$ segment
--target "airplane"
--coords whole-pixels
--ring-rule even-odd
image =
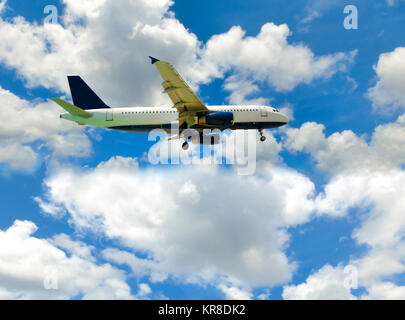
[[[277,109],[269,106],[253,105],[205,105],[187,84],[171,64],[149,56],[152,65],[156,66],[163,80],[163,93],[167,94],[173,103],[172,107],[163,106],[111,108],[105,104],[89,86],[84,82],[80,76],[68,76],[68,81],[72,97],[73,104],[58,98],[51,99],[67,112],[60,115],[60,118],[72,121],[82,125],[89,125],[103,128],[134,132],[149,132],[155,129],[162,129],[171,134],[177,133],[176,137],[172,135],[168,140],[185,138],[182,147],[184,151],[188,149],[191,136],[187,134],[187,129],[195,129],[199,135],[199,139],[192,139],[192,143],[209,144],[219,144],[219,134],[211,135],[212,139],[203,139],[207,136],[207,129],[217,129],[221,131],[226,129],[237,130],[257,129],[260,135],[260,140],[265,142],[266,138],[263,134],[263,129],[281,127],[289,122],[288,118]]]

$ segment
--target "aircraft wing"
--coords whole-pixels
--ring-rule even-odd
[[[164,81],[163,81],[162,85],[164,89],[163,92],[168,94],[173,103],[175,108],[181,113],[186,112],[205,112],[209,111],[207,108],[188,85],[181,77],[172,65],[164,61],[161,61],[153,57],[149,57],[152,63],[156,66]]]

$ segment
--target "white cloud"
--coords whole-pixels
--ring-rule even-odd
[[[288,118],[290,122],[294,120],[294,112],[292,104],[291,104],[287,102],[279,106],[277,109]]]
[[[64,0],[65,5],[66,3],[67,15],[69,17],[78,17],[97,18],[100,13],[100,9],[105,5],[106,1],[107,0],[84,0],[79,3],[80,2],[74,1]]]
[[[318,201],[317,208],[324,213],[335,214],[347,214],[347,209],[355,207],[368,208],[370,212],[360,228],[355,231],[353,235],[356,240],[362,244],[368,244],[374,247],[391,246],[400,242],[405,232],[405,220],[402,213],[404,212],[405,208],[403,201],[405,186],[405,171],[397,169],[383,171],[375,171],[371,172],[366,170],[348,174],[341,174],[331,180],[325,188],[325,192],[318,196],[317,201]]]
[[[138,300],[139,299],[143,299],[144,300],[149,298],[149,296],[152,292],[152,291],[149,285],[145,283],[140,283],[139,286],[139,290],[136,296]]]
[[[12,226],[4,231],[0,230],[0,276],[2,280],[0,286],[0,298],[7,299],[66,299],[81,295],[86,299],[123,299],[132,298],[129,287],[126,283],[124,273],[108,264],[99,265],[95,264],[89,248],[84,243],[72,241],[67,235],[58,235],[51,239],[42,239],[31,236],[37,229],[36,225],[29,221],[16,220]],[[47,284],[52,284],[51,289],[45,289]],[[59,247],[70,253],[69,257]]]
[[[252,298],[252,294],[250,291],[242,289],[238,287],[234,286],[228,286],[225,284],[221,284],[217,287],[225,294],[225,299],[230,300],[251,300]]]
[[[357,50],[347,54],[339,53],[316,57],[309,48],[301,44],[290,44],[286,41],[291,32],[286,24],[276,25],[272,23],[265,23],[256,37],[245,37],[245,33],[240,26],[234,26],[226,33],[214,36],[207,42],[205,50],[202,55],[203,67],[207,76],[222,77],[225,73],[233,68],[238,76],[244,78],[248,77],[257,80],[266,81],[280,91],[290,91],[301,83],[307,84],[316,79],[329,78],[339,71],[346,71],[348,65],[354,60]]]
[[[71,254],[89,261],[93,261],[95,260],[92,254],[93,247],[89,246],[85,243],[80,241],[73,241],[68,235],[64,234],[56,234],[53,238],[49,240],[51,244],[62,249]]]
[[[0,104],[4,113],[8,117],[3,117],[0,121],[0,163],[6,164],[13,170],[29,171],[35,169],[39,163],[39,153],[41,148],[45,147],[49,149],[55,157],[77,156],[80,157],[88,156],[91,150],[90,142],[87,137],[83,132],[83,129],[72,123],[69,123],[59,118],[60,108],[52,102],[37,102],[31,103],[16,96],[12,93],[0,87]],[[39,145],[34,148],[33,143]]]
[[[7,164],[12,170],[19,171],[30,171],[34,170],[37,166],[39,162],[38,156],[36,152],[29,146],[11,142],[12,143],[4,142],[0,144],[0,164]]]
[[[346,275],[342,266],[339,266],[335,268],[329,265],[325,265],[324,267],[309,276],[304,283],[297,285],[284,286],[282,295],[284,299],[305,300],[332,300],[355,299],[351,292],[345,288],[344,283]]]
[[[363,299],[380,300],[404,300],[405,298],[405,286],[398,286],[395,284],[391,282],[386,282],[382,283],[378,283],[373,285],[369,288],[368,289],[368,295],[366,295],[362,297]]]
[[[338,0],[308,0],[304,11],[305,11],[305,15],[300,21],[301,24],[305,24],[309,23],[315,19],[322,17],[324,13],[333,8],[341,4],[342,3]]]
[[[3,40],[0,44],[0,63],[9,68],[13,68],[29,87],[54,88],[67,94],[68,90],[66,75],[79,74],[110,104],[114,106],[141,104],[145,105],[170,104],[168,98],[161,94],[160,77],[146,59],[149,54],[172,62],[196,89],[199,83],[206,83],[233,70],[233,74],[226,80],[225,89],[231,92],[229,99],[232,103],[248,103],[267,104],[268,100],[261,97],[251,100],[246,99],[250,94],[259,93],[257,82],[268,82],[279,90],[290,90],[301,83],[308,83],[317,78],[328,78],[338,71],[344,71],[353,58],[354,53],[348,54],[339,53],[331,55],[316,57],[310,49],[303,45],[288,44],[287,39],[290,32],[286,25],[277,26],[272,23],[266,23],[256,37],[245,37],[244,32],[240,27],[234,27],[226,33],[214,36],[204,45],[177,20],[169,9],[172,4],[169,0],[153,1],[98,1],[88,0],[78,6],[77,1],[65,0],[66,10],[60,20],[64,24],[48,24],[40,25],[28,22],[21,16],[7,21],[0,18],[0,34]],[[87,156],[90,151],[90,142],[80,129],[73,124],[58,120],[59,110],[53,103],[30,103],[5,90],[0,88],[0,104],[5,106],[9,116],[3,120],[0,132],[0,163],[6,164],[11,170],[32,171],[40,164],[39,150],[32,145],[50,148],[56,157],[75,156]],[[143,80],[133,85],[135,78]]]
[[[383,284],[382,280],[390,279],[394,275],[398,275],[405,272],[405,266],[403,262],[405,257],[404,244],[398,241],[395,246],[383,245],[381,247],[371,244],[372,249],[367,254],[360,258],[352,260],[350,263],[358,268],[359,282],[368,289],[378,284]]]
[[[91,228],[147,255],[145,259],[121,250],[108,249],[103,252],[106,259],[121,264],[128,264],[136,276],[150,276],[152,281],[163,281],[169,276],[193,281],[197,278],[219,283],[220,289],[230,297],[252,296],[240,283],[256,286],[282,283],[289,280],[296,264],[287,259],[283,251],[288,242],[286,227],[309,221],[314,211],[332,216],[346,216],[348,208],[367,205],[371,207],[369,216],[353,235],[358,242],[370,245],[372,249],[366,257],[351,261],[361,269],[361,282],[367,285],[370,297],[394,292],[401,297],[402,288],[386,282],[380,283],[381,277],[403,272],[402,251],[392,249],[402,238],[404,224],[400,216],[402,193],[394,191],[403,189],[403,173],[396,168],[404,163],[403,143],[405,116],[395,122],[377,127],[370,141],[349,131],[339,132],[327,137],[323,134],[324,126],[314,123],[304,124],[301,128],[288,130],[285,144],[289,150],[310,152],[320,168],[334,174],[343,174],[334,178],[314,202],[314,186],[308,178],[294,171],[264,165],[257,177],[237,177],[211,168],[168,173],[140,171],[136,159],[115,157],[93,169],[72,170],[64,168],[46,180],[49,202],[35,198],[44,212],[57,215],[65,206],[76,228]],[[177,20],[169,10],[172,1],[87,1],[79,7],[74,0],[65,0],[67,10],[63,20],[65,25],[32,25],[20,17],[11,22],[0,20],[0,33],[5,40],[0,45],[0,62],[16,70],[29,86],[41,86],[67,91],[66,74],[80,73],[104,99],[113,104],[140,104],[163,103],[169,101],[161,93],[159,74],[145,61],[148,54],[171,61],[195,86],[229,74],[224,88],[230,91],[230,101],[247,103],[249,95],[258,94],[258,82],[266,82],[281,91],[291,90],[301,83],[307,84],[316,79],[326,79],[339,71],[346,71],[357,52],[317,56],[305,45],[288,43],[289,29],[286,25],[265,24],[257,36],[248,38],[240,27],[233,27],[226,33],[214,36],[204,45]],[[0,95],[15,121],[5,123],[0,130],[0,161],[16,169],[34,168],[38,163],[38,152],[31,144],[38,141],[53,150],[57,156],[87,154],[89,143],[83,132],[64,123],[62,132],[56,119],[58,107],[44,103],[29,104],[3,89]],[[70,296],[85,291],[87,298],[114,292],[115,296],[128,296],[129,292],[121,273],[113,268],[95,265],[91,257],[91,248],[62,235],[46,240],[30,237],[31,227],[17,226],[32,241],[39,241],[53,252],[70,253],[73,257],[61,259],[79,261],[80,268],[70,270],[85,275],[95,269],[92,285],[73,282],[63,292],[63,296]],[[398,48],[391,53],[381,56],[376,69],[380,81],[368,92],[376,106],[404,105],[403,89],[396,81],[402,70],[393,61],[402,57],[403,48]],[[286,297],[353,297],[339,288],[341,265],[335,268],[327,266],[310,276],[304,284],[285,288]],[[278,164],[281,145],[271,136],[258,152],[262,152],[262,158]],[[20,292],[0,288],[0,297],[20,296]],[[140,284],[139,296],[146,297],[151,293],[146,284]],[[113,279],[99,284],[106,276],[103,272],[114,275]],[[389,261],[382,270],[376,270],[382,260]],[[267,103],[267,99],[259,98],[250,102]],[[382,254],[380,245],[390,254],[386,257]],[[83,19],[84,25],[75,25],[78,18]],[[142,79],[134,88],[133,83],[137,78]],[[225,285],[223,279],[235,279]],[[374,175],[382,167],[387,170]],[[371,174],[359,169],[373,170]],[[93,286],[104,289],[92,291]]]
[[[290,150],[297,151],[307,151],[311,153],[314,153],[321,149],[325,147],[326,142],[324,132],[323,134],[324,128],[323,124],[318,124],[314,122],[306,122],[299,128],[287,128],[287,139],[285,142],[286,147]]]
[[[63,211],[60,207],[59,207],[53,204],[45,202],[41,198],[37,196],[32,199],[37,203],[40,208],[42,212],[52,215],[57,216],[64,212]]]
[[[167,275],[187,281],[201,280],[215,283],[218,278],[231,278],[250,286],[273,285],[288,280],[295,266],[293,262],[289,262],[283,251],[288,241],[288,235],[285,230],[285,226],[291,226],[308,221],[314,208],[312,199],[315,187],[310,180],[296,172],[278,167],[262,167],[260,176],[255,177],[238,176],[231,172],[202,167],[184,168],[180,171],[139,170],[136,165],[129,167],[114,166],[114,171],[107,168],[120,159],[111,158],[108,166],[102,164],[93,169],[64,169],[44,181],[48,189],[47,199],[54,205],[63,205],[69,213],[76,228],[101,232],[110,238],[120,240],[122,244],[140,252],[148,253],[146,260],[130,253],[111,250],[104,251],[105,257],[117,263],[127,263],[137,276],[149,274],[154,281],[162,281]]]
[[[4,9],[5,11],[7,0],[1,0],[0,3],[0,14],[3,13]]]
[[[367,249],[362,255],[351,257],[349,264],[357,269],[359,286],[365,288],[366,293],[361,296],[362,299],[396,299],[403,298],[404,288],[392,282],[392,277],[405,274],[405,245],[404,241],[405,221],[403,214],[405,207],[403,202],[405,186],[405,172],[403,168],[405,161],[404,144],[405,146],[405,115],[401,115],[395,122],[377,126],[369,139],[364,136],[358,136],[351,131],[335,132],[327,138],[324,133],[324,126],[313,122],[303,124],[300,129],[287,129],[284,146],[291,151],[308,152],[313,156],[318,166],[332,175],[331,179],[324,187],[324,191],[317,195],[314,204],[317,214],[332,217],[346,217],[354,211],[361,224],[353,230],[352,237],[358,245],[362,245]],[[327,265],[310,275],[304,283],[285,287],[283,296],[287,298],[302,298],[321,299],[334,297],[346,299],[351,297],[349,292],[342,291],[342,264],[335,267]]]
[[[270,101],[266,98],[260,97],[252,99],[247,98],[247,96],[251,95],[260,91],[258,85],[254,84],[252,80],[245,80],[241,79],[234,75],[227,78],[224,85],[224,89],[231,92],[231,93],[228,99],[231,104],[237,104],[241,105],[245,104],[250,105],[267,105]]]
[[[182,62],[193,61],[198,45],[198,41],[194,34],[189,33],[168,11],[171,1],[131,1],[127,0],[103,1],[87,1],[78,5],[77,1],[65,0],[66,10],[60,18],[63,24],[50,24],[38,25],[29,23],[23,17],[18,17],[11,21],[0,20],[0,34],[3,40],[0,46],[0,61],[5,65],[15,69],[30,87],[41,86],[47,88],[55,88],[68,93],[67,75],[80,74],[100,96],[113,106],[123,106],[140,104],[149,105],[169,102],[168,98],[161,93],[160,77],[148,59],[148,55],[156,55],[178,65]],[[134,85],[135,79],[139,79]],[[180,71],[185,71],[180,67]]]
[[[367,95],[372,100],[374,108],[377,110],[386,112],[390,109],[400,107],[405,108],[405,85],[403,80],[405,77],[405,47],[397,47],[394,51],[381,54],[377,64],[374,68],[377,75],[377,83],[374,87],[370,88]]]
[[[13,68],[29,87],[43,86],[68,93],[66,74],[80,74],[109,104],[116,105],[152,104],[169,103],[168,97],[161,94],[160,77],[146,59],[149,54],[172,62],[196,89],[199,83],[206,83],[231,71],[231,75],[226,81],[225,88],[231,92],[229,99],[233,102],[247,102],[247,96],[259,91],[258,82],[268,82],[279,90],[290,90],[301,83],[308,83],[317,78],[328,78],[338,71],[344,71],[353,59],[354,53],[347,54],[341,53],[317,57],[309,48],[301,44],[289,44],[287,38],[290,33],[287,25],[264,24],[256,37],[246,37],[241,27],[233,27],[228,32],[214,36],[204,45],[177,20],[169,9],[173,2],[168,0],[150,2],[138,0],[98,1],[88,0],[77,6],[77,1],[65,0],[66,8],[60,20],[64,24],[48,24],[40,25],[28,22],[22,17],[4,20],[0,18],[0,34],[3,40],[0,44],[0,62],[8,68]],[[1,104],[7,105],[13,119],[2,126],[0,152],[0,160],[15,170],[32,170],[39,165],[38,152],[30,144],[38,141],[52,149],[56,156],[86,156],[91,148],[88,139],[70,123],[59,124],[57,107],[46,103],[34,103],[33,107],[26,101],[1,88]],[[268,103],[267,99],[260,97],[249,102]],[[135,78],[143,80],[133,85]]]
[[[405,170],[397,169],[374,171],[364,169],[355,172],[343,173],[333,178],[325,187],[325,191],[318,195],[315,203],[318,213],[336,217],[348,216],[351,209],[356,209],[356,213],[360,218],[360,225],[353,231],[352,236],[358,245],[365,245],[367,251],[359,257],[352,257],[348,264],[357,268],[359,286],[365,288],[367,293],[361,296],[362,299],[404,299],[404,288],[388,281],[395,275],[403,275],[405,271],[405,244],[404,240],[405,228],[405,220],[403,214],[405,207],[403,200],[405,196]],[[294,297],[327,298],[332,294],[336,297],[347,298],[341,287],[341,266],[334,267],[326,266],[308,277],[305,283],[285,288],[285,297]]]
[[[131,268],[132,272],[135,277],[140,278],[145,276],[149,276],[152,282],[161,282],[167,279],[168,276],[166,272],[159,271],[159,267],[158,262],[154,261],[150,259],[143,259],[138,257],[134,254],[122,250],[111,248],[103,250],[102,255],[109,261],[122,265],[127,265]]]
[[[366,300],[370,299],[375,300],[403,300],[405,297],[405,286],[399,286],[392,282],[388,281],[381,281],[377,280],[369,283],[363,283],[360,277],[360,285],[365,287],[368,292],[357,298],[351,291],[345,288],[345,283],[349,274],[344,272],[344,268],[340,265],[334,267],[326,265],[312,274],[303,283],[295,285],[284,286],[282,295],[284,299],[307,300],[347,300],[362,299]],[[385,261],[379,261],[379,265],[372,264],[375,269],[385,264]],[[361,276],[362,269],[359,269],[358,274]]]
[[[266,289],[266,290],[257,296],[257,299],[262,300],[269,300],[271,295],[270,290]]]
[[[316,161],[318,167],[332,174],[337,174],[346,171],[355,171],[367,168],[374,170],[378,170],[395,168],[405,164],[405,115],[401,115],[395,122],[377,126],[374,131],[368,143],[365,136],[358,136],[350,130],[334,133],[327,138],[324,133],[324,125],[313,122],[304,123],[300,128],[288,128],[286,131],[285,147],[291,151],[303,151],[311,154]]]
[[[225,72],[231,71],[241,79],[245,79],[251,88],[255,89],[253,81],[266,81],[278,90],[289,91],[301,83],[309,84],[313,79],[328,78],[339,71],[345,71],[356,53],[339,53],[321,56],[316,56],[307,46],[300,44],[290,44],[286,41],[290,31],[287,25],[264,24],[256,37],[245,37],[245,32],[239,27],[233,27],[228,32],[211,37],[204,46],[197,37],[183,26],[169,9],[173,2],[169,0],[153,1],[108,0],[100,1],[89,0],[79,4],[73,0],[64,0],[67,8],[61,18],[62,24],[49,24],[43,25],[31,24],[21,17],[11,20],[0,20],[0,34],[3,40],[0,44],[0,62],[8,67],[16,70],[20,77],[24,79],[30,87],[41,86],[68,92],[66,75],[79,74],[112,106],[131,105],[151,105],[169,102],[168,98],[161,94],[160,77],[148,61],[147,56],[151,55],[169,61],[197,88],[199,83],[206,83],[217,77],[223,77]],[[240,99],[234,93],[231,99]]]

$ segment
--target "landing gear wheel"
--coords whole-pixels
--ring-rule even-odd
[[[184,150],[188,150],[189,146],[188,142],[186,140],[182,145],[182,149]]]
[[[261,128],[257,131],[259,131],[260,137],[260,141],[263,142],[267,139],[266,138],[263,134],[263,129]]]

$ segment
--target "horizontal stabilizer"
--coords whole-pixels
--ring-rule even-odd
[[[72,115],[75,116],[86,118],[88,118],[92,115],[91,113],[73,105],[61,99],[57,98],[53,98],[50,100],[53,100],[55,102],[65,110]]]
[[[180,135],[173,135],[169,137],[166,138],[167,141],[176,140],[183,138],[185,136],[182,134],[178,134]]]

